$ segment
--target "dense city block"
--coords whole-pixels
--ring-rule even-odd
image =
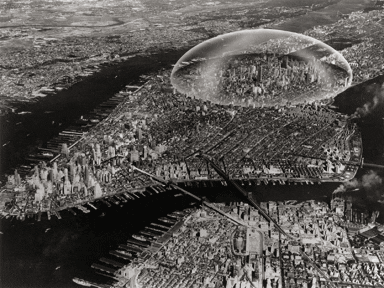
[[[291,201],[275,202],[271,201],[259,203],[263,210],[275,219],[286,235],[278,231],[272,224],[262,217],[256,209],[242,202],[232,202],[228,204],[215,204],[216,208],[220,209],[224,214],[219,214],[206,207],[191,209],[167,216],[169,220],[179,218],[178,222],[173,222],[162,234],[147,238],[146,247],[127,265],[119,269],[111,269],[108,273],[115,278],[114,287],[235,287],[297,287],[380,287],[384,282],[382,275],[383,267],[383,227],[376,222],[377,211],[370,215],[356,210],[348,199],[336,197],[332,200],[330,208],[326,203],[311,200],[304,202]],[[94,267],[107,271],[108,267],[100,265]],[[134,248],[138,245],[128,243],[126,247]]]
[[[170,84],[170,71],[164,71],[157,75],[152,75],[143,86],[120,103],[108,117],[82,136],[70,149],[66,143],[60,146],[60,154],[50,161],[41,161],[26,177],[21,177],[17,171],[8,177],[6,185],[2,187],[1,198],[2,215],[8,217],[12,215],[22,219],[28,215],[40,212],[53,212],[87,203],[97,199],[125,192],[133,193],[158,184],[152,178],[132,170],[132,165],[167,181],[184,182],[207,180],[221,183],[221,179],[214,170],[208,167],[208,163],[197,156],[201,153],[208,154],[233,179],[257,184],[269,182],[283,184],[294,181],[312,183],[327,181],[346,181],[353,178],[361,162],[362,149],[359,131],[351,119],[329,109],[323,100],[307,104],[264,107],[222,105],[187,97],[177,92]]]

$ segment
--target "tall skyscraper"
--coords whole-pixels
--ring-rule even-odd
[[[66,143],[63,143],[62,146],[61,152],[64,156],[68,157],[69,155],[69,151],[68,147]]]

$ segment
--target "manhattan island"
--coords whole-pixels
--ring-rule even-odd
[[[212,204],[198,208],[177,211],[159,219],[162,224],[152,223],[141,232],[141,240],[128,240],[126,245],[119,245],[119,250],[109,252],[119,260],[100,259],[104,264],[93,263],[92,267],[100,274],[114,279],[112,284],[101,284],[77,278],[72,279],[75,283],[90,287],[145,287],[149,288],[166,287],[188,287],[192,288],[207,287],[217,288],[222,287],[258,287],[310,287],[314,288],[327,287],[383,287],[383,226],[375,222],[376,214],[355,217],[356,213],[348,201],[336,197],[331,201],[331,205],[313,200],[302,202],[293,201],[261,202],[257,209],[244,202],[233,202],[229,204]],[[262,211],[274,220],[274,224],[262,216]],[[124,265],[120,262],[130,262]]]
[[[350,69],[343,58],[332,49],[322,53],[321,61],[314,56],[313,50],[327,50],[317,41],[312,38],[275,30],[284,39],[274,38],[259,45],[254,43],[244,51],[233,51],[236,47],[229,45],[233,56],[202,58],[188,62],[179,60],[172,72],[164,69],[158,73],[147,77],[147,82],[134,93],[129,93],[107,118],[99,123],[68,148],[67,144],[62,144],[60,154],[47,163],[42,161],[22,179],[16,170],[1,191],[1,216],[6,217],[15,216],[20,219],[44,212],[60,217],[59,210],[75,207],[87,212],[82,205],[97,200],[117,202],[133,199],[145,191],[158,192],[159,183],[151,175],[186,186],[197,181],[205,185],[227,185],[206,160],[195,156],[205,154],[233,180],[249,184],[272,183],[284,184],[294,182],[317,183],[335,181],[348,181],[354,177],[362,161],[362,146],[360,134],[356,126],[348,116],[335,112],[329,108],[329,96],[341,91],[351,82]],[[237,34],[230,33],[225,40],[229,44]],[[135,166],[149,174],[137,173]],[[209,69],[209,76],[203,73]]]

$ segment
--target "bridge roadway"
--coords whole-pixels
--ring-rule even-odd
[[[228,218],[236,224],[244,226],[246,224],[238,219],[235,218],[219,209],[213,205],[199,197],[195,195],[180,187],[175,183],[172,181],[167,182],[161,178],[151,174],[132,165],[131,166],[132,169],[135,170],[152,178],[158,182],[163,183],[161,184],[169,185],[171,188],[176,189],[189,196],[193,198],[207,207],[213,210],[223,216]]]
[[[201,154],[197,157],[200,157],[209,162],[214,169],[228,184],[234,188],[239,192],[251,203],[253,207],[257,209],[260,214],[267,220],[272,223],[273,223],[277,230],[285,236],[290,239],[296,241],[298,240],[284,231],[277,222],[264,211],[253,198],[251,192],[249,193],[247,192],[235,182],[231,180],[227,174],[217,165],[212,160],[210,157],[204,154]]]
[[[268,215],[258,204],[253,198],[251,193],[248,193],[244,190],[236,183],[230,179],[228,175],[217,165],[212,160],[210,157],[202,153],[196,156],[199,157],[207,161],[222,178],[232,187],[243,195],[253,207],[257,209],[262,216],[268,221],[272,223],[278,231],[292,241],[300,242],[300,240],[286,233],[275,220]],[[226,217],[231,221],[234,221],[236,224],[244,226],[244,223],[235,218],[230,216],[214,206],[193,194],[183,189],[171,180],[167,182],[161,178],[144,171],[132,165],[131,166],[132,169],[144,174],[156,180],[161,183],[168,185],[173,188],[178,190],[191,197],[197,200],[206,206],[220,214]],[[310,265],[321,275],[332,288],[337,288],[337,285],[331,281],[327,274],[324,273],[320,268],[304,251],[300,250],[300,254],[302,257]]]
[[[269,216],[258,204],[253,198],[251,193],[248,193],[244,190],[236,183],[230,179],[228,175],[217,165],[212,160],[209,156],[202,154],[198,156],[208,161],[218,174],[225,179],[226,182],[228,183],[245,197],[250,203],[255,208],[256,208],[263,217],[275,225],[275,227],[280,233],[284,235],[289,239],[300,242],[300,240],[295,238],[291,235],[287,234],[274,219]],[[317,272],[329,283],[331,287],[335,288],[337,287],[329,278],[308,255],[304,252],[300,250],[301,255]]]

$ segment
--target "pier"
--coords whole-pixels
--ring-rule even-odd
[[[102,198],[98,199],[104,204],[108,206],[109,207],[111,207],[111,204],[109,202]]]
[[[73,282],[74,282],[83,286],[91,287],[102,288],[110,288],[110,286],[106,284],[101,284],[90,281],[85,280],[75,277],[74,279],[73,277]]]
[[[142,249],[131,246],[123,245],[125,244],[120,244],[118,247],[125,250],[129,252],[139,253],[142,252]]]
[[[124,254],[117,252],[119,251],[113,250],[115,251],[109,251],[109,255],[110,254],[116,257],[121,258],[125,260],[133,260],[134,258],[135,257]]]
[[[29,165],[24,165],[15,168],[24,175],[24,174],[28,174],[35,165],[41,161],[45,161],[52,162],[57,160],[61,155],[63,144],[67,145],[68,149],[70,149],[80,142],[87,131],[98,123],[104,119],[108,118],[110,114],[127,96],[140,90],[145,84],[138,86],[130,86],[126,88],[135,90],[127,94],[123,91],[116,94],[107,100],[101,103],[88,114],[84,115],[69,126],[65,128],[54,137],[49,140],[42,146],[37,148],[36,153],[32,154],[25,158]],[[28,166],[31,168],[26,168]]]
[[[124,267],[124,264],[121,263],[114,260],[109,259],[105,258],[100,258],[100,261],[113,266],[120,268]]]
[[[155,223],[151,223],[150,225],[160,228],[164,229],[165,230],[169,230],[169,226],[168,228],[167,226]]]
[[[147,245],[149,244],[135,239],[128,239],[127,242],[128,244],[132,244],[136,246],[145,247],[149,246]]]
[[[97,263],[93,263],[91,267],[95,269],[97,269],[108,273],[113,274],[117,271],[116,270],[111,268]]]

